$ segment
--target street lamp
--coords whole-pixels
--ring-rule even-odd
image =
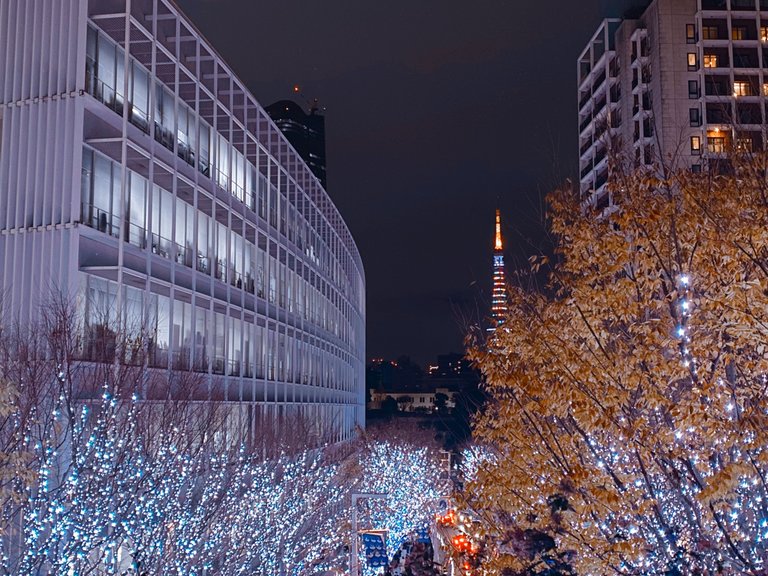
[[[351,576],[359,576],[358,557],[358,537],[357,514],[357,504],[359,499],[386,499],[389,495],[385,493],[352,493],[352,540],[350,566],[350,572]]]

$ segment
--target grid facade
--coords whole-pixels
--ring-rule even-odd
[[[768,97],[768,0],[655,0],[636,18],[605,20],[580,56],[578,62],[580,189],[582,195],[599,208],[613,204],[604,186],[608,176],[608,154],[613,148],[629,164],[649,166],[656,164],[701,170],[705,168],[726,169],[728,154],[757,152],[764,149]]]
[[[53,290],[73,296],[83,322],[82,353],[85,359],[104,360],[116,327],[123,332],[142,331],[150,345],[144,361],[152,368],[195,371],[207,379],[214,398],[231,404],[244,419],[311,420],[320,437],[336,441],[351,437],[356,425],[364,425],[365,278],[360,256],[349,230],[325,190],[251,94],[183,14],[169,0],[0,0],[0,235],[0,267],[3,314],[20,321],[34,320]]]

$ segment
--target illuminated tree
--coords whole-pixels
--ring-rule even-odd
[[[80,360],[79,329],[69,307],[54,306],[42,326],[0,336],[0,379],[19,391],[0,399],[0,449],[14,458],[14,468],[0,471],[3,480],[0,522],[4,554],[0,559],[1,574],[238,575],[310,574],[343,566],[348,559],[342,548],[350,543],[350,499],[353,490],[380,490],[388,493],[387,507],[374,512],[372,519],[390,531],[394,545],[429,518],[439,488],[436,453],[399,437],[387,441],[367,437],[351,446],[307,449],[308,439],[316,440],[319,432],[305,422],[285,422],[296,434],[265,451],[261,444],[253,447],[230,426],[227,403],[206,400],[206,383],[193,373],[149,370],[141,360],[141,336],[128,338],[117,329],[111,331],[109,362]],[[131,346],[131,363],[119,361],[126,358],[126,346]]]
[[[17,400],[17,390],[8,382],[0,378],[0,509],[11,505],[18,500],[20,496],[16,488],[18,484],[31,484],[34,480],[34,473],[27,467],[30,456],[20,445],[19,438],[15,431],[17,425],[15,404]],[[0,537],[4,532],[4,528],[0,522]]]
[[[387,494],[386,499],[366,501],[363,517],[374,528],[388,529],[387,545],[390,558],[409,535],[431,522],[438,508],[438,501],[447,494],[448,487],[437,446],[433,440],[430,432],[400,423],[372,429],[361,441],[361,445],[358,449],[359,461],[359,480],[354,491]]]
[[[664,179],[644,172],[615,178],[610,186],[617,209],[600,213],[588,211],[567,191],[549,197],[551,229],[558,240],[557,257],[552,266],[547,294],[510,290],[510,314],[487,346],[474,348],[473,356],[483,371],[492,400],[476,427],[476,439],[494,451],[494,459],[483,464],[464,496],[497,552],[487,566],[514,573],[530,571],[540,562],[542,551],[534,548],[521,553],[521,536],[531,532],[552,535],[555,548],[582,574],[764,574],[768,557],[768,494],[766,485],[768,432],[768,198],[763,159],[736,159],[733,175],[714,176],[677,172]]]

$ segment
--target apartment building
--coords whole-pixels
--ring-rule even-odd
[[[206,380],[212,397],[231,406],[245,431],[266,420],[289,422],[295,417],[312,421],[323,439],[340,440],[350,437],[357,425],[364,425],[365,276],[358,250],[345,222],[318,180],[238,77],[171,0],[0,0],[0,284],[3,319],[25,322],[35,320],[53,291],[71,296],[83,321],[81,356],[88,361],[112,361],[111,341],[120,333],[141,333],[146,344],[137,360],[152,369],[193,371]]]
[[[644,9],[628,13],[624,19],[604,19],[579,57],[577,64],[579,125],[580,193],[598,208],[608,206],[613,202],[605,188],[612,157],[627,164],[686,167],[696,171],[721,165],[728,153],[760,151],[764,147],[768,80],[768,0],[654,0]]]

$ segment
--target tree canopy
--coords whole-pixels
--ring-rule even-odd
[[[616,206],[601,212],[590,210],[569,190],[549,195],[549,224],[558,244],[553,262],[533,258],[533,266],[549,266],[549,287],[545,293],[510,288],[509,316],[487,345],[476,346],[471,355],[483,371],[491,399],[475,430],[476,438],[495,454],[468,485],[466,498],[493,549],[488,566],[511,573],[532,572],[541,562],[540,550],[520,554],[520,534],[550,534],[561,557],[582,574],[766,574],[768,526],[768,397],[768,355],[768,189],[763,158],[736,163],[730,175],[696,174],[681,170],[662,177],[645,171],[615,178],[608,184]]]

